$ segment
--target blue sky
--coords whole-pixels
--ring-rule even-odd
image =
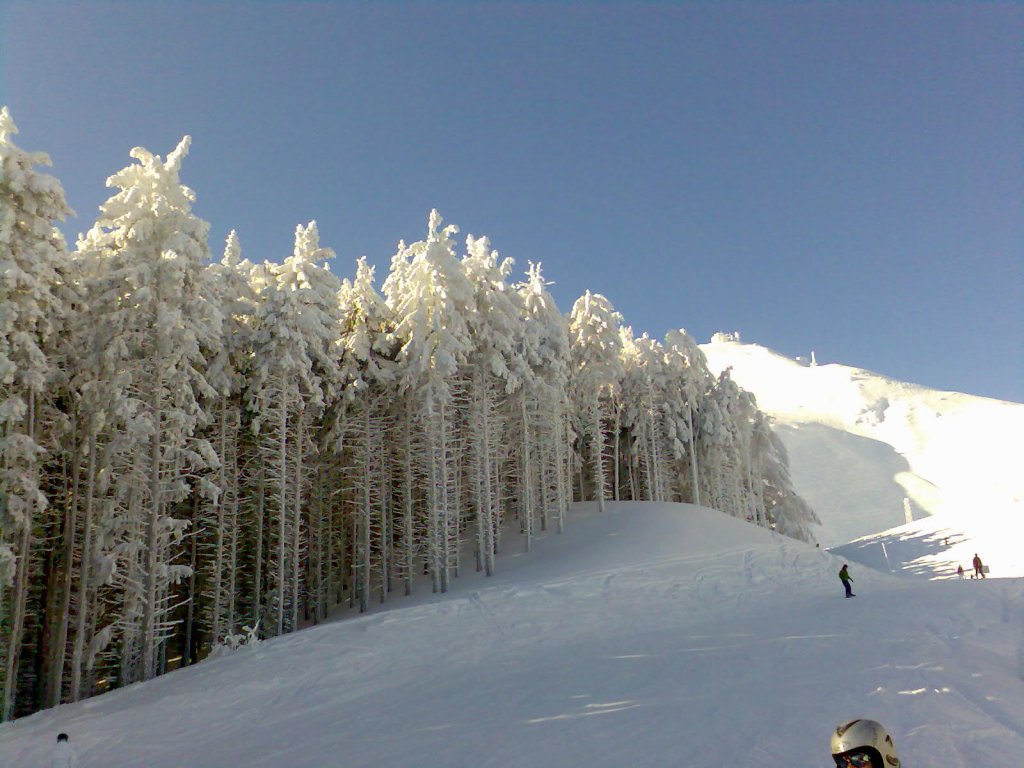
[[[587,289],[607,295],[637,333],[684,327],[701,342],[723,329],[791,356],[808,354],[934,387],[1024,402],[1024,4],[859,2],[495,3],[51,2],[0,2],[0,101],[12,109],[22,148],[47,151],[79,217],[64,227],[70,237],[89,228],[108,192],[104,179],[129,163],[133,145],[165,155],[186,132],[194,137],[182,178],[197,192],[196,212],[211,223],[211,248],[218,259],[228,230],[237,228],[246,258],[279,260],[290,252],[295,225],[316,219],[339,276],[352,275],[356,257],[367,255],[382,281],[398,240],[421,240],[431,208],[516,260],[518,273],[540,260],[563,312]]]

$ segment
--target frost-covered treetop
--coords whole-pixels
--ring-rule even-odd
[[[234,268],[239,265],[241,257],[241,246],[236,231],[232,229],[227,238],[221,264],[226,267]]]
[[[606,297],[600,294],[592,294],[589,290],[576,301],[570,314],[569,331],[573,360],[579,377],[583,381],[601,388],[615,389],[623,373],[621,357],[622,343],[619,328],[622,318]]]
[[[336,256],[333,250],[320,245],[318,228],[314,220],[305,226],[301,225],[296,226],[293,254],[275,269],[275,287],[280,292],[298,294],[297,301],[292,302],[292,311],[296,313],[298,326],[306,336],[306,343],[312,344],[321,356],[336,334],[340,308],[337,297],[342,284],[325,264]]]
[[[690,397],[708,386],[713,378],[708,368],[706,359],[697,342],[683,329],[669,331],[666,335],[665,342],[666,358],[671,367],[687,370],[686,384]]]
[[[660,342],[652,338],[645,332],[639,338],[633,337],[631,326],[627,326],[622,329],[624,356],[628,361],[632,369],[646,381],[659,387],[665,383],[665,350]]]
[[[329,294],[335,295],[340,288],[340,282],[326,266],[326,262],[335,258],[335,252],[331,249],[320,245],[318,228],[315,221],[310,221],[308,225],[297,225],[295,233],[293,252],[277,269],[277,283],[279,288],[290,290],[310,290],[318,294],[322,300]]]
[[[443,222],[439,213],[433,209],[429,218],[427,239],[401,249],[392,262],[392,271],[383,287],[396,321],[395,335],[401,341],[400,358],[407,387],[426,384],[430,390],[446,397],[447,389],[442,380],[454,375],[473,347],[466,316],[474,297],[473,290],[461,263],[455,256],[453,237],[459,230],[454,224],[441,228]]]
[[[247,395],[258,411],[267,408],[270,402],[283,397],[291,403],[303,402],[317,411],[332,397],[339,373],[333,347],[339,330],[340,305],[338,299],[341,283],[322,262],[334,257],[333,250],[321,247],[315,220],[306,225],[297,225],[293,253],[280,264],[266,263],[254,270],[254,282],[260,293],[254,324],[253,344],[256,351]],[[258,431],[262,419],[256,418],[253,431]]]
[[[18,132],[7,106],[0,109],[0,388],[18,379],[36,389],[42,386],[47,367],[39,344],[51,331],[54,317],[61,304],[55,292],[65,251],[65,241],[53,223],[73,213],[66,203],[62,187],[54,177],[35,171],[35,165],[50,166],[49,156],[41,152],[27,152],[14,145],[12,138]],[[18,411],[23,404],[17,398],[5,402],[0,391],[0,410]]]
[[[231,230],[227,238],[221,262],[209,265],[213,287],[223,307],[226,319],[234,318],[231,323],[233,329],[228,336],[234,336],[239,334],[243,320],[253,314],[256,301],[256,295],[252,283],[252,273],[255,266],[249,261],[241,258],[242,250],[239,238],[235,230]],[[235,346],[239,341],[227,338],[228,346]]]
[[[173,213],[190,212],[195,199],[195,192],[180,183],[179,175],[183,159],[188,155],[192,137],[185,135],[165,160],[141,147],[132,148],[130,156],[138,162],[128,166],[108,178],[106,186],[122,190],[100,207],[102,215],[97,224],[106,227],[116,227],[134,224],[134,229],[140,228],[139,213],[147,213],[146,219],[160,222],[166,214]],[[144,239],[150,234],[146,231],[129,232],[129,236]]]
[[[36,172],[34,166],[48,167],[52,165],[49,155],[43,152],[27,152],[16,146],[11,138],[19,132],[8,109],[5,105],[0,110],[0,188],[29,214],[51,220],[61,220],[74,213],[66,204],[62,187],[57,179],[49,175]],[[45,237],[49,235],[48,231],[34,233]]]
[[[365,257],[360,257],[357,262],[356,276],[353,281],[344,280],[339,294],[342,320],[341,345],[343,351],[341,370],[342,393],[347,401],[353,401],[358,393],[368,388],[371,384],[390,381],[393,375],[392,358],[394,341],[391,329],[393,324],[390,311],[384,299],[374,287],[374,268],[366,262]]]
[[[5,105],[0,108],[0,143],[5,144],[10,142],[12,136],[17,134],[18,130],[11,115],[8,107]]]
[[[546,384],[557,389],[563,388],[568,372],[566,363],[569,358],[569,341],[565,319],[547,288],[548,283],[543,279],[541,264],[529,262],[526,281],[520,284],[518,288],[527,318],[524,333],[524,345],[527,362],[543,379]]]
[[[462,261],[464,271],[475,293],[475,306],[468,316],[470,331],[476,343],[475,355],[482,359],[491,374],[505,381],[506,392],[511,392],[518,388],[526,375],[526,368],[519,342],[522,336],[523,312],[519,294],[506,283],[515,262],[511,258],[501,259],[499,253],[491,249],[488,237],[475,238],[470,234],[467,238],[467,254]]]
[[[211,362],[208,380],[225,396],[241,383],[241,373],[239,369],[245,358],[245,351],[250,343],[252,319],[255,312],[256,296],[251,280],[253,265],[248,261],[241,258],[242,248],[236,232],[232,230],[228,235],[221,262],[208,265],[209,284],[224,317],[223,330],[223,343],[216,356]]]
[[[120,282],[138,302],[148,302],[152,293],[165,307],[178,306],[182,294],[190,294],[197,304],[188,311],[192,316],[189,320],[172,321],[176,324],[199,322],[198,313],[211,315],[206,319],[213,324],[220,324],[210,313],[205,288],[196,282],[199,271],[211,260],[208,240],[209,224],[193,214],[191,207],[195,197],[193,191],[181,184],[179,176],[183,159],[187,156],[191,139],[186,135],[165,160],[140,147],[129,153],[135,162],[108,178],[106,186],[118,189],[116,194],[100,206],[100,214],[94,226],[79,243],[80,252],[94,254],[90,260],[97,280]]]

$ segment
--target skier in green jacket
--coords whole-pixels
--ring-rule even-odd
[[[848,571],[848,566],[844,563],[839,573],[839,577],[842,582],[846,592],[845,597],[849,598],[856,596],[852,591],[851,584],[853,580]]]

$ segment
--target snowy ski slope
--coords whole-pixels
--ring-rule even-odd
[[[865,536],[869,538],[838,550],[849,557],[885,570],[905,571],[954,579],[957,562],[967,567],[976,551],[998,576],[1024,576],[1024,405],[899,382],[861,369],[836,364],[808,366],[755,344],[719,340],[700,346],[715,373],[731,366],[733,380],[755,395],[760,408],[773,417],[776,429],[788,449],[795,488],[813,507],[824,524],[817,535],[823,546],[835,547]],[[909,499],[914,521],[906,526],[903,499]]]
[[[852,716],[875,717],[891,728],[906,765],[1018,767],[1024,754],[1024,580],[950,581],[900,578],[852,566],[858,598],[843,600],[836,556],[712,511],[674,504],[609,504],[603,515],[592,505],[575,505],[563,535],[543,534],[529,555],[505,551],[494,579],[464,573],[449,595],[396,599],[372,613],[305,630],[155,680],[0,726],[0,766],[42,766],[57,731],[70,732],[84,766],[95,768],[263,766],[268,768],[409,767],[521,768],[670,765],[715,768],[757,765],[828,766],[828,737],[833,726]]]

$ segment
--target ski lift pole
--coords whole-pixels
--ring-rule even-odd
[[[891,574],[893,571],[884,541],[880,543],[883,553],[888,570]]]

